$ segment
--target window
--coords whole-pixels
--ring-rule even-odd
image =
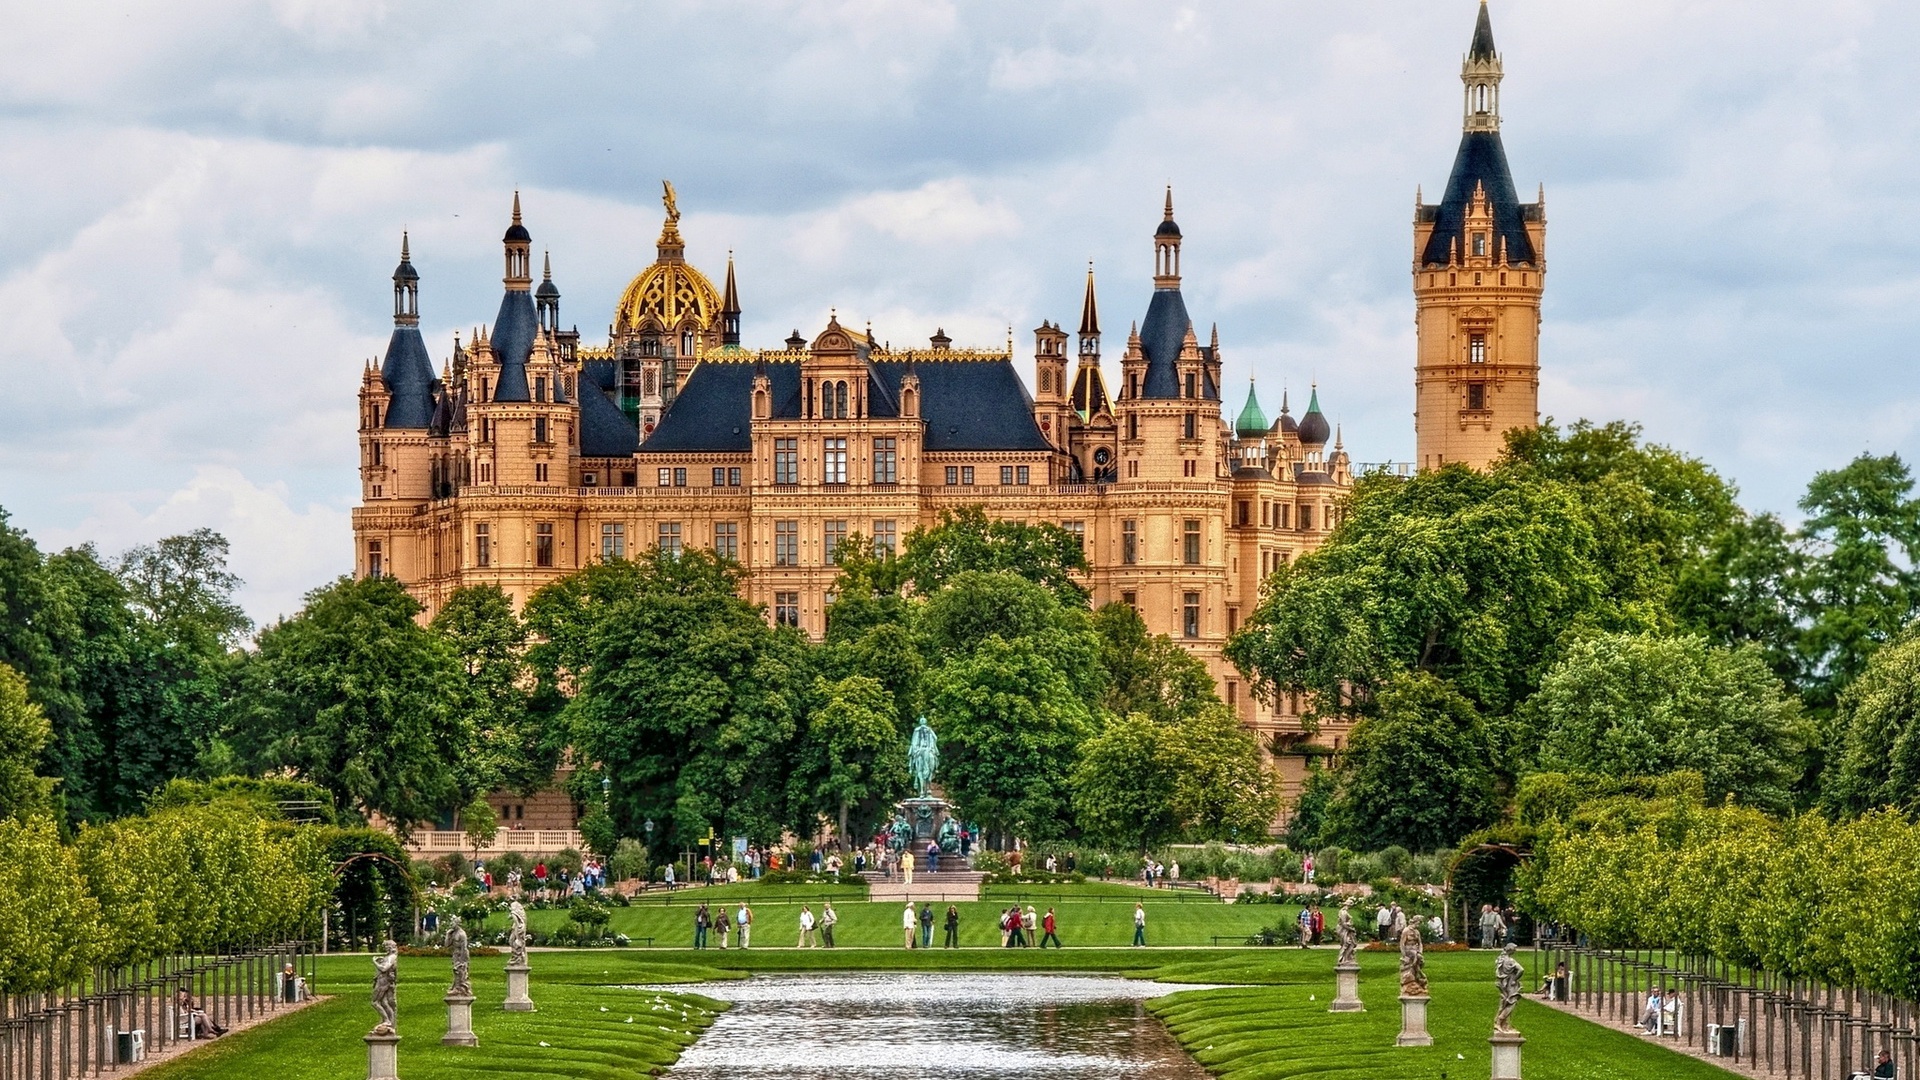
[[[873,484],[897,484],[897,462],[896,439],[892,437],[884,437],[873,440]]]
[[[716,487],[721,487],[726,485],[726,469],[723,467],[713,467],[711,486]]]
[[[716,554],[727,559],[738,560],[738,524],[733,522],[719,522],[714,525],[714,549]]]
[[[774,469],[774,484],[793,485],[798,483],[798,461],[797,438],[776,438],[775,442]]]
[[[1189,398],[1197,397],[1196,385],[1196,373],[1192,372],[1188,372],[1185,376],[1185,396]]]
[[[1131,440],[1137,440],[1139,437],[1138,424],[1138,414],[1129,412],[1127,419],[1127,438]]]
[[[534,443],[543,444],[548,443],[548,421],[546,417],[537,417],[534,421]]]
[[[1182,461],[1183,469],[1183,476],[1190,478],[1197,476],[1197,461],[1190,459]]]
[[[775,522],[775,543],[774,562],[776,566],[795,566],[799,565],[798,550],[799,529],[797,521],[788,520]]]
[[[826,419],[846,419],[849,414],[849,402],[848,385],[845,381],[821,383],[820,396],[820,416]]]
[[[1277,518],[1276,527],[1284,529],[1290,527],[1289,522],[1290,508],[1290,504],[1281,504],[1275,507]]]
[[[637,486],[637,471],[633,470],[626,470],[621,473],[621,486],[628,488],[632,488]]]
[[[1468,410],[1486,410],[1486,384],[1482,382],[1470,382],[1467,386],[1467,402],[1466,406]]]
[[[371,465],[378,466],[382,464],[382,447],[380,443],[376,442],[371,444]]]
[[[945,481],[947,485],[952,486],[959,484],[959,470],[957,466],[947,466],[945,470]]]
[[[828,438],[824,440],[825,446],[823,465],[823,483],[837,485],[846,485],[848,475],[848,461],[847,438]],[[841,385],[844,391],[844,382]]]
[[[1043,393],[1050,392],[1052,388],[1052,378],[1050,369],[1043,368],[1039,374],[1039,388]]]
[[[1062,523],[1063,527],[1074,539],[1078,547],[1084,552],[1085,548],[1085,521],[1066,521]]]
[[[1138,560],[1138,533],[1137,522],[1133,520],[1127,520],[1122,522],[1122,565],[1135,565]]]
[[[1298,516],[1299,530],[1304,531],[1311,531],[1313,527],[1313,507],[1308,504],[1303,504],[1299,507]]]
[[[682,552],[682,526],[680,522],[660,522],[657,526],[657,544],[662,554],[677,558]]]
[[[1237,631],[1239,624],[1239,608],[1231,606],[1227,608],[1228,624],[1228,633],[1230,635]]]
[[[657,486],[670,486],[672,479],[672,472],[670,468],[664,467],[660,467],[657,471]]]
[[[1485,256],[1487,253],[1487,234],[1483,233],[1474,233],[1472,241],[1472,253],[1476,256]]]
[[[374,540],[367,543],[367,554],[368,576],[376,578],[382,576],[384,567],[383,558],[382,541]]]
[[[799,592],[775,592],[775,623],[780,626],[796,627],[800,626],[799,609]]]
[[[1183,438],[1190,440],[1196,438],[1197,424],[1197,413],[1188,412],[1183,415]]]
[[[534,402],[545,402],[546,398],[546,388],[547,380],[543,375],[535,378],[535,383]]]
[[[1137,601],[1137,592],[1127,591],[1121,593],[1121,602],[1126,606],[1137,611],[1138,606]]]
[[[727,482],[728,486],[741,486],[742,482],[742,470],[738,467],[729,467],[727,471]]]
[[[546,522],[536,523],[535,548],[535,563],[537,567],[548,568],[554,566],[554,524]]]
[[[535,463],[535,482],[543,484],[548,481],[548,465],[544,463]]]
[[[1197,519],[1185,519],[1183,525],[1183,558],[1186,565],[1199,565],[1201,561],[1201,522]]]
[[[896,522],[892,520],[874,520],[873,525],[873,541],[876,554],[893,555],[897,550],[897,531]]]
[[[475,566],[482,568],[491,566],[491,546],[490,525],[482,523],[474,525],[474,542]]]
[[[1015,472],[1015,482],[1019,485],[1028,485],[1030,482],[1030,466],[1017,466]]]
[[[975,484],[975,471],[973,466],[962,466],[960,470],[961,474],[961,484],[967,486],[971,486]]]
[[[830,563],[837,565],[840,561],[840,548],[846,543],[849,533],[847,520],[830,520],[823,522],[823,554]]]
[[[1237,705],[1237,682],[1233,680],[1227,680],[1227,703],[1229,707],[1233,707]]]
[[[1013,485],[1014,481],[1015,472],[1013,466],[1002,466],[1000,484],[1007,486]]]
[[[1482,333],[1472,333],[1469,339],[1469,363],[1480,364],[1486,362],[1486,335]]]
[[[1250,524],[1251,510],[1249,501],[1243,500],[1237,502],[1236,510],[1237,518],[1237,525],[1244,527]]]
[[[1200,637],[1200,594],[1196,592],[1185,592],[1183,596],[1183,636],[1190,639]]]
[[[835,383],[835,405],[837,417],[845,420],[849,415],[849,401],[848,384],[844,381]]]
[[[625,558],[625,531],[623,523],[603,523],[601,529],[601,555],[602,561]]]
[[[593,472],[584,472],[582,475],[582,486],[591,488],[597,486],[597,474]]]
[[[1127,397],[1132,398],[1138,397],[1138,373],[1129,373],[1128,378],[1128,388]]]

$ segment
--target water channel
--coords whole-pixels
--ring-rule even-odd
[[[670,1080],[741,1080],[745,1078],[880,1080],[963,1077],[967,1080],[1086,1080],[1124,1077],[1134,1080],[1203,1080],[1208,1074],[1190,1058],[1142,1004],[1145,1000],[1190,987],[1111,977],[876,973],[814,976],[761,976],[738,982],[701,984],[696,992],[734,1003],[668,1073]]]

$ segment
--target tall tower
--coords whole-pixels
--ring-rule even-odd
[[[1415,196],[1413,276],[1417,326],[1416,425],[1418,463],[1423,470],[1459,461],[1481,469],[1502,453],[1506,431],[1537,425],[1539,372],[1538,340],[1545,271],[1545,209],[1543,189],[1534,204],[1519,203],[1499,132],[1499,89],[1504,67],[1494,45],[1487,6],[1482,0],[1470,49],[1463,63],[1464,102],[1463,135],[1442,201],[1432,206]]]

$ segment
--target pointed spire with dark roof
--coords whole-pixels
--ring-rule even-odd
[[[1492,60],[1498,57],[1492,34],[1487,0],[1481,0],[1475,29],[1469,53],[1469,60]]]
[[[513,201],[512,222],[503,238],[507,269],[502,303],[488,337],[499,367],[492,400],[502,402],[530,402],[526,365],[540,323],[530,288],[530,234],[522,222],[519,196],[516,190]]]
[[[733,255],[729,250],[728,257],[723,302],[721,310],[722,346],[739,346],[741,338],[741,307],[737,291]]]
[[[411,264],[409,239],[404,231],[401,259],[393,274],[395,302],[395,325],[380,369],[382,381],[390,397],[383,421],[384,427],[396,429],[428,429],[434,421],[436,380],[428,351],[418,328],[418,274]]]
[[[1089,261],[1083,304],[1082,318],[1078,333],[1083,338],[1097,338],[1100,333],[1098,323],[1094,273],[1093,264]]]
[[[1312,391],[1308,407],[1301,420],[1299,427],[1299,438],[1303,445],[1313,447],[1324,446],[1330,434],[1330,425],[1322,413],[1318,402],[1316,385]]]

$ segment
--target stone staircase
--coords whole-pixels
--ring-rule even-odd
[[[986,873],[968,870],[944,870],[932,873],[916,870],[911,885],[902,882],[897,875],[891,880],[879,872],[868,871],[859,875],[868,883],[871,901],[903,905],[907,900],[944,903],[978,900]]]

